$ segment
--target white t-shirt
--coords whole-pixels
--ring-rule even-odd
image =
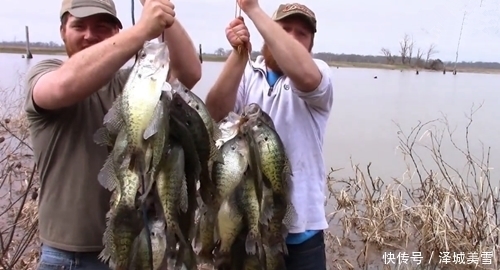
[[[289,233],[301,233],[307,230],[323,230],[328,228],[324,207],[326,183],[326,171],[323,156],[323,139],[333,100],[332,72],[329,66],[322,60],[314,59],[322,75],[321,83],[317,89],[308,93],[299,91],[288,77],[283,76],[278,79],[271,92],[266,77],[266,68],[263,57],[259,56],[254,63],[249,61],[240,83],[234,111],[240,114],[245,104],[256,103],[273,119],[276,129],[283,142],[289,157],[293,174],[292,181],[292,201],[297,212],[297,220],[289,229]]]

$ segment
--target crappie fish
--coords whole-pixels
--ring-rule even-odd
[[[216,247],[215,234],[217,214],[218,212],[212,208],[208,208],[205,204],[200,209],[200,216],[199,221],[197,225],[198,227],[196,233],[196,243],[201,246],[201,248],[198,255],[201,260],[206,263],[213,263],[213,252]]]
[[[168,247],[172,253],[176,252],[175,248],[177,243],[176,236],[177,236],[182,245],[187,245],[184,235],[181,232],[178,220],[178,214],[179,210],[186,212],[188,206],[179,203],[183,201],[186,203],[187,199],[182,201],[181,196],[187,196],[187,192],[182,191],[183,182],[185,181],[184,160],[184,151],[181,146],[172,143],[169,147],[170,152],[166,153],[160,164],[161,166],[156,181],[157,192],[167,226],[167,234],[166,239]]]
[[[270,233],[270,237],[269,242],[272,248],[276,248],[286,253],[287,252],[284,237],[284,230],[281,222],[285,217],[290,209],[289,205],[291,204],[289,195],[291,190],[290,186],[291,184],[290,177],[292,174],[285,148],[278,134],[270,127],[264,123],[261,119],[257,119],[243,124],[249,126],[254,140],[259,150],[260,167],[264,176],[263,180],[273,193],[273,216],[269,225]],[[265,206],[263,212],[269,211],[269,206]],[[288,218],[292,219],[293,215],[289,213]]]
[[[151,159],[146,158],[146,153],[149,143],[148,139],[158,132],[161,120],[154,116],[161,115],[163,103],[160,100],[163,90],[167,90],[170,86],[166,82],[169,65],[168,51],[165,43],[158,43],[146,42],[140,53],[140,57],[132,69],[121,95],[117,98],[104,118],[104,126],[109,130],[110,134],[117,134],[120,130],[125,129],[127,136],[127,152],[131,154],[130,163],[126,165],[138,174],[143,175],[158,164],[151,164]],[[160,158],[156,157],[154,160],[159,163]]]
[[[227,198],[234,189],[241,181],[243,178],[244,174],[248,167],[248,157],[249,151],[247,143],[242,136],[236,136],[225,143],[220,150],[223,157],[223,163],[215,163],[212,173],[212,179],[215,181],[217,189],[217,202],[215,209],[219,208],[223,199]]]
[[[223,258],[229,256],[231,252],[231,247],[232,245],[243,228],[244,225],[243,220],[243,215],[240,211],[237,206],[237,198],[233,193],[230,197],[223,201],[219,210],[218,213],[216,225],[217,230],[220,240],[220,245],[218,251],[218,256]]]
[[[274,123],[272,119],[267,113],[263,111],[259,105],[255,103],[252,103],[245,106],[243,112],[243,117],[248,117],[246,118],[253,119],[258,118],[263,122],[274,130],[276,130]]]
[[[211,155],[210,137],[201,117],[196,110],[190,107],[182,98],[178,93],[173,93],[171,114],[183,123],[188,129],[192,136],[195,143],[201,167],[200,180],[200,194],[204,203],[208,205],[213,204],[214,196],[216,191],[215,186],[210,176],[209,163],[210,159],[213,165],[214,158]]]
[[[266,266],[267,270],[281,270],[286,269],[286,267],[283,255],[274,251],[268,245],[264,244],[263,247],[264,247],[264,251],[266,255]]]
[[[144,228],[134,241],[133,246],[132,254],[131,255],[130,270],[143,269],[149,269],[158,270],[162,263],[164,258],[166,247],[165,223],[160,220],[153,220],[148,223],[150,233],[149,237],[146,228]],[[153,266],[150,265],[150,255],[148,243],[147,238],[150,237],[153,256]]]
[[[188,204],[188,209],[186,213],[179,213],[180,218],[179,223],[184,236],[189,243],[192,239],[195,233],[195,227],[192,221],[194,220],[196,210],[198,206],[197,197],[197,182],[200,176],[201,168],[201,164],[199,160],[195,142],[191,134],[186,126],[175,115],[171,115],[170,119],[171,133],[170,132],[171,140],[179,143],[184,151],[184,159],[185,166],[184,166],[186,178],[186,185],[188,197],[187,196]],[[200,194],[206,194],[207,197],[211,195],[205,190],[200,190]]]
[[[217,162],[222,162],[222,156],[217,150],[215,143],[216,140],[221,137],[221,132],[216,125],[214,120],[211,116],[206,106],[202,100],[194,93],[185,87],[181,86],[177,87],[174,86],[174,88],[179,95],[183,98],[190,107],[196,110],[202,119],[206,127],[208,134],[210,138],[211,148],[211,157]]]
[[[240,127],[244,121],[239,115],[233,112],[229,112],[229,114],[218,123],[218,128],[220,131],[220,136],[216,141],[216,146],[217,148],[221,148],[223,144],[233,138],[239,134],[240,134]]]
[[[239,189],[235,193],[238,199],[237,203],[241,213],[244,215],[246,222],[246,227],[248,228],[247,237],[245,243],[245,247],[247,254],[251,255],[255,255],[257,252],[257,248],[262,251],[262,246],[260,226],[260,202],[257,198],[257,194],[254,180],[252,177],[253,174],[249,171],[247,171],[244,176],[244,178]]]
[[[243,266],[243,270],[260,270],[265,269],[262,265],[261,267],[261,263],[256,255],[246,255],[244,259]],[[264,262],[265,264],[265,261]]]
[[[103,237],[104,248],[98,257],[105,262],[109,259],[118,267],[115,269],[128,269],[129,258],[132,248],[133,241],[140,232],[141,220],[135,206],[135,200],[137,191],[139,184],[139,176],[134,172],[122,165],[117,174],[118,186],[120,189],[120,195],[115,206],[111,211]]]

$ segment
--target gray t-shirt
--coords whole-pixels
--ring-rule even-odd
[[[64,62],[57,59],[42,60],[31,68],[27,75],[27,95],[25,105],[34,154],[40,176],[41,183],[39,203],[39,233],[42,243],[63,250],[77,252],[93,252],[103,250],[102,238],[105,228],[105,216],[110,207],[109,202],[111,194],[98,183],[97,176],[108,154],[108,150],[94,143],[93,135],[98,128],[102,126],[103,118],[121,92],[130,73],[130,68],[119,70],[107,85],[84,100],[72,106],[54,111],[46,111],[36,106],[33,101],[32,92],[35,84],[41,76],[60,67]]]

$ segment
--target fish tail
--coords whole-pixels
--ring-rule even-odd
[[[254,228],[256,229],[253,228],[250,230],[248,232],[245,243],[245,247],[247,254],[251,255],[255,255],[257,252],[257,246],[262,246],[261,239],[261,235],[258,227]]]
[[[212,251],[204,247],[202,247],[198,254],[198,259],[199,257],[200,262],[211,264],[214,262],[214,257]]]
[[[285,240],[288,233],[287,229],[285,226],[281,226],[281,230],[277,232],[275,232],[270,235],[270,239],[269,241],[271,245],[270,246],[271,250],[274,252],[279,252],[285,255],[288,255],[288,251],[287,246]]]

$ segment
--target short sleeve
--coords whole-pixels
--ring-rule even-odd
[[[46,74],[59,68],[63,63],[63,61],[59,59],[47,59],[39,62],[32,67],[31,67],[26,76],[25,85],[26,96],[24,109],[28,117],[32,117],[34,116],[41,115],[47,112],[36,105],[33,99],[33,90],[36,84],[41,77]]]
[[[322,77],[319,86],[314,91],[310,92],[303,92],[296,88],[292,81],[290,83],[291,87],[295,94],[305,101],[308,105],[317,109],[324,112],[330,112],[333,102],[333,90],[332,75],[331,68],[323,61],[318,59],[314,59],[314,61],[318,67]]]

